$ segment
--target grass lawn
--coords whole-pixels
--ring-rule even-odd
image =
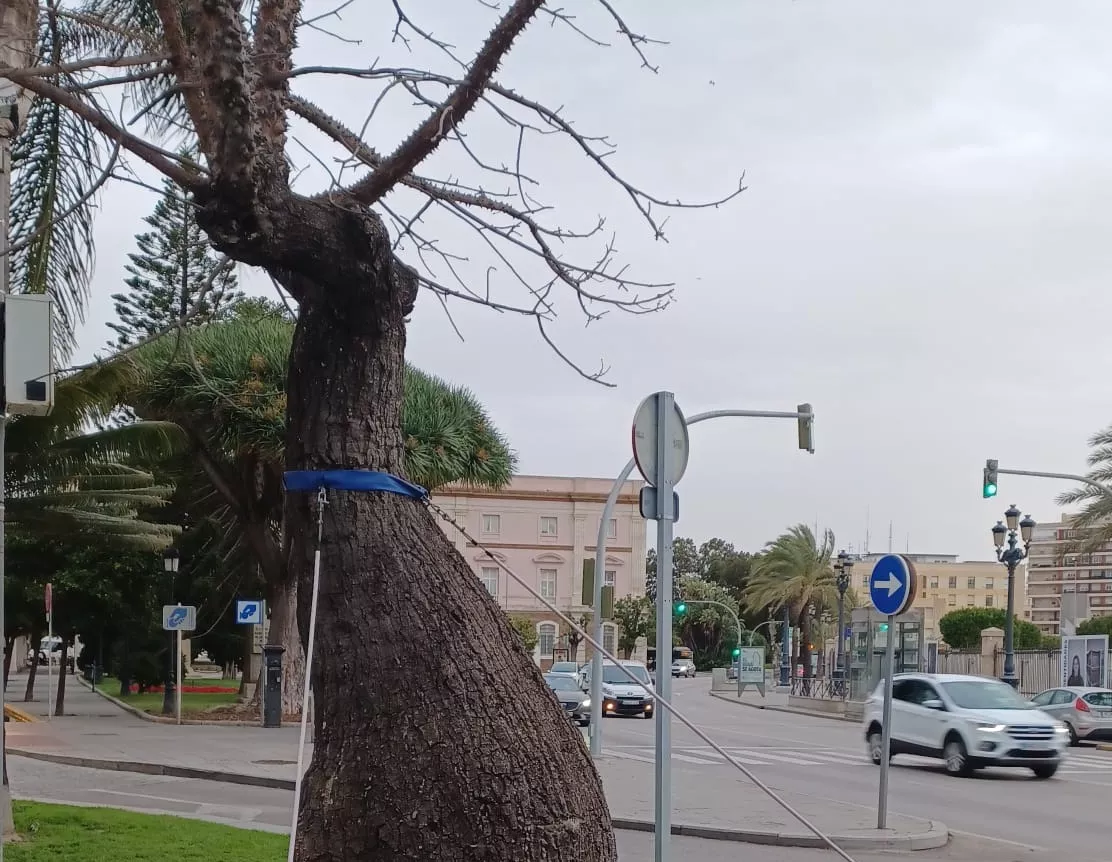
[[[284,862],[289,844],[286,836],[167,816],[154,816],[111,809],[62,806],[15,801],[13,805],[16,829],[23,840],[4,845],[5,862],[181,862]]]
[[[225,706],[237,704],[238,684],[234,681],[220,681],[186,678],[185,685],[209,686],[222,685],[236,690],[228,693],[198,693],[182,691],[182,715],[196,714],[214,706]],[[162,714],[163,692],[139,694],[135,693],[119,698],[120,682],[112,677],[104,677],[98,687],[103,688],[106,693],[121,700],[129,705],[151,714]]]

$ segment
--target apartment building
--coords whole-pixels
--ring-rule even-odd
[[[923,611],[925,636],[927,640],[941,640],[937,622],[949,612],[966,607],[1007,608],[1007,568],[996,561],[959,561],[956,555],[936,554],[906,554],[914,563],[918,577],[918,593],[912,606]],[[854,573],[859,597],[865,605],[869,605],[868,578],[874,564],[883,554],[869,554],[856,563]],[[1014,605],[1016,614],[1022,618],[1026,600],[1025,578],[1022,567],[1016,571]]]
[[[516,475],[508,487],[498,491],[450,485],[434,493],[434,501],[468,529],[472,536],[559,610],[576,620],[591,608],[582,602],[583,561],[594,559],[602,509],[614,482],[610,479]],[[538,638],[534,657],[543,668],[551,664],[554,653],[568,648],[569,627],[517,582],[448,524],[442,526],[485,587],[508,613],[525,616],[535,622]],[[643,481],[631,479],[623,485],[614,510],[607,523],[604,583],[614,587],[615,598],[645,593],[646,523],[640,515],[638,500]],[[618,637],[615,624],[603,624],[603,646],[613,651]],[[573,657],[583,659],[591,650],[582,643]]]
[[[1063,514],[1060,521],[1036,525],[1028,557],[1028,586],[1030,606],[1030,620],[1046,634],[1061,635],[1064,605],[1067,625],[1092,617],[1112,614],[1112,543],[1106,543],[1092,550],[1081,551],[1091,534],[1091,529],[1079,529],[1074,526],[1075,515]]]

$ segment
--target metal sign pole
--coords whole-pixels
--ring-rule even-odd
[[[53,713],[52,705],[54,697],[53,690],[53,675],[52,671],[53,663],[53,629],[52,596],[51,597],[51,603],[47,613],[48,635],[46,655],[47,659],[47,680],[48,688],[47,715],[48,721],[52,721]]]
[[[182,643],[182,631],[179,627],[176,632],[176,650],[175,669],[174,673],[176,682],[175,691],[176,702],[175,707],[177,723],[180,726],[182,722],[182,696],[183,674]]]
[[[656,490],[657,539],[657,613],[656,688],[662,698],[670,702],[672,678],[670,670],[672,641],[673,591],[674,448],[668,431],[675,409],[672,393],[661,392],[656,394],[656,444],[655,473],[652,483]],[[671,818],[671,714],[667,709],[655,708],[656,737],[655,744],[655,792],[654,799],[655,827],[654,862],[667,862],[670,856]]]
[[[888,615],[887,620],[888,627],[885,658],[883,707],[882,714],[882,755],[880,765],[879,797],[878,806],[878,829],[885,829],[886,825],[890,760],[891,723],[896,630],[894,626],[895,615]]]

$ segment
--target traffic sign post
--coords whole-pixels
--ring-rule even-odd
[[[47,659],[47,685],[48,689],[47,712],[48,722],[52,721],[53,711],[52,705],[54,700],[53,687],[53,674],[52,670],[53,662],[53,602],[52,583],[48,582],[45,586],[44,601],[48,630],[46,655]],[[38,655],[36,650],[36,661],[38,661]]]
[[[689,454],[689,439],[686,421],[671,392],[657,392],[645,399],[637,409],[632,428],[633,453],[637,467],[654,492],[642,495],[642,515],[657,522],[656,636],[657,640],[656,692],[662,699],[671,701],[670,649],[672,641],[673,587],[673,527],[677,515],[678,499],[674,489],[686,470]],[[671,776],[671,714],[658,703],[654,711],[656,725],[654,806],[655,816],[654,862],[667,862],[670,854],[671,822],[670,780]]]
[[[908,557],[896,554],[889,554],[880,558],[875,565],[869,579],[869,594],[874,608],[887,617],[886,650],[884,673],[884,690],[882,716],[882,740],[878,808],[878,829],[886,829],[889,773],[893,679],[896,630],[893,625],[896,617],[906,612],[910,607],[917,592],[917,579],[914,565]]]
[[[182,692],[184,663],[182,656],[182,631],[193,632],[196,627],[196,607],[178,605],[163,605],[163,630],[175,632],[176,654],[174,662],[174,677],[177,683],[175,694],[175,709],[177,724],[182,724]]]
[[[236,621],[238,624],[261,625],[263,622],[263,602],[260,600],[237,600],[236,611]]]

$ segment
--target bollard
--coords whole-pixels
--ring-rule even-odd
[[[282,659],[285,648],[280,645],[265,645],[263,649],[264,661],[264,678],[262,698],[264,728],[281,728],[282,710]]]

